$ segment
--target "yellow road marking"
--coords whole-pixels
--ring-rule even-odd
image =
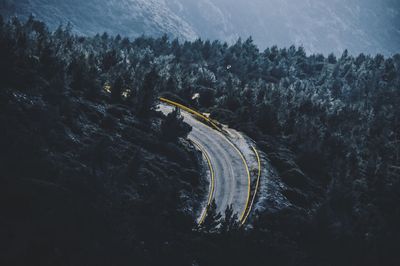
[[[259,155],[255,147],[253,145],[252,148],[257,158],[258,166],[258,174],[257,178],[256,185],[252,199],[252,200],[249,207],[247,214],[244,219],[242,223],[243,225],[247,219],[250,213],[255,200],[259,185],[261,173],[261,164]]]
[[[200,226],[203,223],[206,216],[207,212],[212,200],[214,193],[214,186],[215,180],[213,167],[212,165],[208,154],[202,146],[197,141],[191,140],[194,145],[198,147],[201,152],[202,152],[206,159],[211,173],[210,190],[207,204],[202,213],[198,223],[199,223]]]
[[[250,191],[251,181],[250,172],[247,163],[243,154],[229,139],[229,138],[224,135],[223,134],[224,137],[233,148],[237,151],[241,158],[245,166],[246,172],[247,172],[248,184],[247,198],[244,210],[240,216],[240,220],[242,225],[243,225],[245,221],[244,217],[250,200]],[[159,100],[170,105],[172,105],[180,108],[205,120],[211,124],[213,128],[217,130],[220,134],[221,133],[221,129],[210,119],[202,114],[190,108],[178,103],[162,97],[160,97]]]

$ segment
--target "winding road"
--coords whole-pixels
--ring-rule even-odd
[[[244,222],[248,215],[246,215],[250,199],[250,175],[247,163],[240,151],[223,133],[199,121],[188,112],[181,110],[181,114],[184,118],[185,122],[192,126],[192,130],[188,137],[202,152],[208,161],[213,177],[211,181],[209,201],[214,198],[217,205],[217,211],[223,215],[227,206],[232,205],[233,209],[238,215],[240,221]],[[174,107],[164,104],[159,104],[159,110],[166,114],[172,111]],[[204,218],[207,208],[206,206],[199,220],[200,224]]]

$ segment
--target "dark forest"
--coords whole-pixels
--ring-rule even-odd
[[[31,18],[25,21],[0,19],[0,265],[327,265],[400,265],[399,247],[400,199],[400,54],[389,57],[361,54],[354,56],[345,51],[341,56],[316,54],[307,55],[302,47],[279,48],[275,46],[260,51],[251,38],[238,40],[233,45],[211,40],[179,41],[165,36],[158,38],[144,36],[134,39],[104,34],[88,37],[73,34],[69,24],[50,32],[44,23]],[[250,226],[239,227],[234,214],[228,208],[223,218],[212,208],[203,227],[197,227],[193,211],[200,208],[198,200],[206,194],[200,154],[185,138],[191,129],[182,119],[178,111],[166,116],[156,110],[159,96],[164,96],[207,113],[213,118],[247,134],[265,154],[285,188],[282,193],[291,204],[279,212],[272,208],[253,214]],[[198,92],[198,100],[191,99]]]

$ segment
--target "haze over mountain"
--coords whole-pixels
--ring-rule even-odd
[[[313,0],[298,1],[294,0],[240,0],[234,1],[220,0],[87,0],[1,0],[1,13],[6,16],[15,15],[25,17],[32,13],[39,19],[43,20],[54,29],[61,23],[70,22],[76,32],[89,35],[106,31],[110,33],[134,37],[143,34],[157,36],[166,33],[172,37],[177,37],[183,40],[193,40],[199,37],[226,41],[231,44],[239,37],[246,38],[251,36],[261,49],[275,44],[279,46],[302,45],[308,53],[328,53],[333,52],[340,55],[345,48],[352,54],[362,53],[390,55],[400,51],[400,2],[395,0],[333,0],[329,1]]]

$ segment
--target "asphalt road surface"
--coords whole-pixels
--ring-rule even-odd
[[[245,164],[242,159],[239,152],[231,145],[223,134],[195,119],[192,115],[185,111],[180,110],[185,122],[192,126],[192,130],[188,137],[189,139],[194,141],[200,145],[208,155],[214,171],[215,176],[213,197],[217,205],[217,211],[223,215],[227,206],[232,205],[234,212],[236,212],[239,218],[244,214],[248,200],[248,175]],[[173,107],[163,104],[159,104],[159,110],[166,114],[172,111]]]

